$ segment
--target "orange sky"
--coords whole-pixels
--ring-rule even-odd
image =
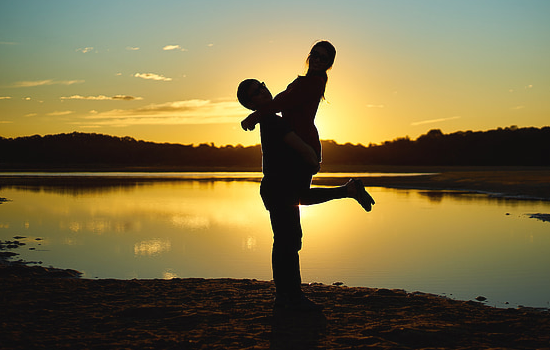
[[[550,1],[443,1],[429,0],[407,1],[280,1],[276,3],[233,1],[182,2],[178,1],[150,2],[96,1],[73,6],[67,1],[23,1],[0,3],[0,136],[7,137],[74,132],[94,132],[159,142],[234,144],[253,145],[259,142],[258,132],[243,132],[238,123],[249,113],[236,102],[235,94],[238,83],[245,78],[257,78],[265,82],[274,94],[281,91],[299,74],[304,74],[304,62],[311,45],[318,39],[329,39],[338,49],[335,64],[329,75],[326,97],[319,110],[316,123],[322,138],[367,145],[406,136],[414,138],[436,127],[446,133],[462,130],[484,130],[513,125],[542,127],[548,125],[550,104]]]

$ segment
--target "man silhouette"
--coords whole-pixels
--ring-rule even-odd
[[[319,171],[320,163],[316,152],[296,134],[284,120],[276,114],[264,116],[260,122],[260,130],[262,149],[262,170],[264,174],[260,188],[260,193],[266,209],[269,211],[274,240],[272,254],[272,268],[276,291],[275,305],[289,309],[309,311],[320,310],[321,306],[308,299],[301,290],[301,279],[299,261],[299,252],[302,246],[302,234],[299,205],[312,205],[340,198],[354,198],[369,212],[374,201],[366,191],[360,180],[351,179],[346,185],[336,187],[310,188],[312,175]],[[272,101],[272,96],[265,84],[253,79],[246,79],[239,84],[237,95],[239,102],[248,109],[255,110]]]

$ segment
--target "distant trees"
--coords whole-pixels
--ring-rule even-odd
[[[130,137],[117,137],[92,133],[75,133],[41,136],[37,135],[12,139],[0,138],[0,164],[4,166],[9,165],[28,165],[44,167],[51,166],[86,166],[90,165],[103,167],[126,166],[155,167],[244,167],[257,166],[261,161],[260,145],[247,147],[239,146],[227,146],[218,148],[212,145],[200,144],[199,146],[138,141]]]
[[[212,144],[188,145],[139,141],[129,137],[117,137],[100,134],[75,132],[68,134],[6,138],[0,137],[0,167],[5,168],[17,166],[42,168],[70,166],[79,167],[167,167],[192,168],[236,168],[259,169],[261,164],[261,145],[244,147],[240,145],[216,147]],[[461,131],[445,135],[438,129],[434,129],[414,140],[407,137],[400,138],[377,145],[371,144],[367,147],[360,144],[338,144],[333,141],[323,141],[323,163],[332,167],[362,165],[527,165],[550,166],[550,127],[536,128],[520,128],[514,126],[488,131]]]
[[[339,145],[331,141],[323,142],[323,158],[325,164],[338,165],[376,165],[501,165],[550,166],[550,127],[536,128],[520,128],[513,126],[489,131],[461,131],[449,134],[444,134],[438,129],[434,129],[414,140],[406,137],[384,142],[380,145],[371,145],[367,147],[349,144]]]

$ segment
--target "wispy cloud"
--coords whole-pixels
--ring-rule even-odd
[[[164,77],[163,75],[159,75],[154,73],[137,73],[133,76],[136,77],[149,80],[164,81],[171,81],[172,79],[173,78]]]
[[[87,122],[74,122],[77,124],[89,124],[107,126],[154,125],[208,124],[221,123],[238,123],[247,113],[240,104],[235,101],[221,101],[215,102],[208,100],[196,100],[177,101],[160,104],[153,104],[143,107],[131,109],[115,109],[110,111],[98,113],[92,113],[84,118]]]
[[[9,96],[0,96],[0,100],[4,100],[11,99],[11,97]]]
[[[110,96],[112,97],[101,95],[95,96],[91,96],[71,95],[73,96],[64,97],[60,97],[61,100],[95,100],[99,101],[108,100],[119,100],[128,101],[137,100],[141,100],[144,98],[140,97],[137,97],[124,95],[120,95]]]
[[[437,123],[446,121],[453,120],[461,118],[460,116],[452,116],[454,117],[442,118],[435,119],[420,121],[411,123],[412,126],[414,126],[426,124]]]
[[[0,121],[0,124],[9,124],[13,123],[13,121]]]
[[[175,50],[180,51],[188,51],[184,48],[183,48],[179,45],[167,45],[163,47],[163,50],[167,51],[171,51]]]
[[[14,42],[10,42],[0,41],[0,45],[19,45],[18,43]]]
[[[50,85],[70,85],[82,83],[85,81],[83,80],[76,80],[62,81],[58,81],[51,79],[46,79],[48,80],[28,81],[23,81],[17,82],[13,84],[13,87],[19,88],[20,87],[32,87]]]
[[[534,86],[531,84],[524,86],[525,91],[526,90],[533,89]],[[517,91],[516,89],[510,88],[508,91],[511,93],[513,93]]]
[[[525,107],[524,105],[521,105],[517,106],[510,108],[513,110],[517,110],[524,109]]]
[[[49,113],[46,114],[49,116],[62,116],[72,114],[75,112],[73,111],[68,110],[66,111],[57,111]]]
[[[86,47],[84,48],[79,48],[74,51],[85,53],[88,53],[93,51],[95,49],[92,47]]]
[[[125,50],[136,51],[141,49],[138,47],[133,47],[129,46],[125,48],[127,49]]]

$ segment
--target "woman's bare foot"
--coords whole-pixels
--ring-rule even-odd
[[[353,198],[369,213],[372,209],[372,205],[376,204],[374,200],[366,190],[361,180],[357,179],[351,179],[345,184],[347,191],[348,197]]]

